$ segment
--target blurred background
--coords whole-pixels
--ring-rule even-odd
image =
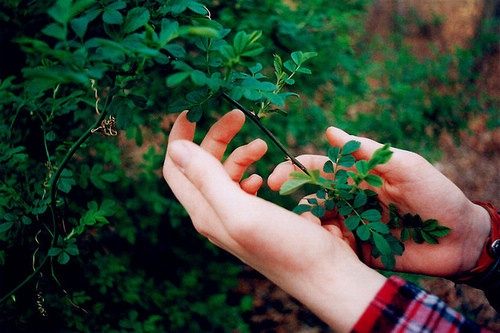
[[[164,86],[169,70],[160,69],[161,61],[144,62],[152,53],[144,52],[122,61],[119,45],[108,43],[98,58],[79,46],[95,36],[121,43],[120,20],[137,7],[148,9],[151,28],[162,13],[179,20],[207,9],[211,19],[234,32],[261,30],[264,52],[256,58],[272,76],[273,53],[286,58],[295,50],[319,52],[308,64],[313,74],[298,76],[290,90],[301,95],[285,104],[286,116],[273,114],[262,121],[296,155],[308,153],[324,154],[328,147],[323,131],[330,125],[422,154],[472,198],[500,206],[500,117],[500,0],[314,0],[100,1],[58,1],[79,14],[62,24],[51,9],[56,1],[3,0],[0,4],[0,178],[0,297],[8,296],[0,304],[0,332],[329,332],[328,327],[302,306],[256,272],[221,251],[196,234],[188,218],[160,175],[168,132],[177,114],[172,112],[173,101],[186,90]],[[97,85],[103,100],[109,86],[106,77],[117,65],[124,71],[142,63],[145,69],[121,86],[131,101],[116,108],[119,135],[115,137],[92,136],[73,158],[58,187],[64,198],[59,201],[56,226],[60,234],[76,240],[75,247],[66,240],[52,244],[46,186],[58,161],[95,118],[95,97],[87,79],[75,71],[87,58],[103,66],[90,69],[104,77]],[[402,276],[443,298],[448,304],[485,327],[500,331],[500,316],[488,304],[481,292],[443,279],[406,274]],[[217,101],[207,106],[198,126],[196,141],[231,106]],[[266,177],[285,156],[269,142],[270,152],[250,170]],[[235,147],[263,135],[249,121],[231,145]],[[264,186],[258,195],[291,209],[299,197],[281,197]],[[68,259],[63,265],[55,254],[43,269],[33,272],[50,248],[59,247]],[[38,66],[62,70],[53,76],[28,70]],[[83,225],[85,231],[72,238],[70,229]],[[8,294],[30,274],[31,278],[16,293]],[[54,20],[68,31],[47,28]],[[197,53],[180,42],[189,54]],[[64,41],[53,40],[64,33]],[[82,33],[81,22],[88,24]]]

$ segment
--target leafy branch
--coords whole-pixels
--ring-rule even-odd
[[[376,150],[369,160],[356,160],[352,153],[360,148],[360,143],[356,141],[349,141],[342,147],[333,147],[328,150],[328,160],[323,167],[323,171],[329,178],[320,175],[320,170],[309,170],[308,174],[294,172],[289,175],[293,177],[283,184],[280,190],[280,194],[285,195],[291,194],[306,184],[311,184],[319,187],[314,196],[306,199],[307,203],[297,205],[293,210],[298,214],[310,211],[316,217],[323,218],[329,210],[341,217],[347,229],[351,231],[359,242],[367,242],[373,246],[371,254],[374,258],[380,257],[385,268],[389,270],[394,269],[396,263],[395,256],[403,253],[405,248],[403,243],[409,240],[411,234],[415,242],[419,244],[426,242],[430,244],[439,244],[438,238],[446,236],[451,229],[438,225],[438,221],[433,219],[424,221],[417,215],[406,214],[401,217],[394,204],[390,204],[390,219],[388,223],[382,223],[382,208],[374,191],[360,187],[364,182],[373,187],[379,187],[383,185],[383,180],[378,176],[370,173],[377,165],[384,164],[390,160],[392,153],[388,144]],[[402,227],[400,240],[390,232],[394,229]]]

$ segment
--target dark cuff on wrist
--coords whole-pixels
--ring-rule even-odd
[[[463,283],[479,289],[483,290],[490,303],[495,309],[499,310],[500,306],[500,213],[493,205],[478,201],[473,202],[481,206],[487,210],[491,219],[491,231],[490,235],[486,241],[481,254],[478,260],[476,267],[452,279],[457,283]]]

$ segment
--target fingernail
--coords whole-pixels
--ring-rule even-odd
[[[172,160],[183,173],[191,158],[191,148],[186,142],[178,141],[174,141],[169,145],[168,150],[168,154]]]

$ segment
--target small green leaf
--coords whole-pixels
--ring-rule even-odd
[[[393,153],[390,149],[390,146],[391,145],[387,144],[382,147],[376,150],[369,161],[369,169],[373,169],[376,165],[383,164],[387,163],[390,159]]]
[[[292,210],[297,214],[301,214],[303,213],[311,210],[311,206],[304,204],[300,204],[302,205],[298,205]]]
[[[356,231],[357,236],[358,236],[361,241],[366,241],[370,239],[371,234],[370,229],[366,226],[368,225],[361,225]]]
[[[439,242],[437,238],[433,236],[429,233],[425,231],[422,231],[421,234],[424,241],[430,244],[438,244]]]
[[[407,228],[403,227],[401,231],[401,233],[400,238],[402,242],[406,242],[410,237],[410,230]]]
[[[350,154],[359,149],[361,144],[360,142],[353,140],[351,140],[344,145],[341,151],[342,155],[345,155]]]
[[[334,173],[334,166],[333,162],[329,160],[330,161],[328,161],[324,164],[323,171],[326,173]]]
[[[79,249],[75,246],[71,246],[73,247],[66,247],[64,251],[70,255],[74,256],[79,255]]]
[[[333,211],[335,208],[335,202],[332,200],[326,200],[324,203],[324,205],[325,209],[329,211]]]
[[[338,147],[330,147],[328,151],[328,156],[331,161],[335,163],[337,160],[340,152],[340,148]]]
[[[443,237],[447,235],[448,235],[451,230],[450,228],[443,226],[436,226],[435,230],[429,231],[429,234],[435,237]]]
[[[187,78],[190,74],[189,72],[179,72],[171,75],[167,78],[166,82],[168,86],[174,86],[179,84]]]
[[[355,230],[358,226],[361,220],[360,220],[359,216],[355,215],[354,215],[347,217],[344,222],[344,223],[349,230],[351,231]]]
[[[326,213],[324,206],[318,205],[316,206],[315,206],[311,209],[311,213],[315,216],[319,218],[322,218]]]
[[[367,203],[367,195],[363,192],[359,192],[361,193],[356,194],[353,204],[354,208],[359,208],[363,206]]]
[[[382,255],[390,255],[392,254],[392,250],[390,245],[386,239],[380,234],[373,231],[372,236],[375,247],[379,250]]]
[[[420,229],[416,228],[415,227],[412,231],[412,237],[415,243],[420,244],[422,244],[424,241],[424,239],[422,235],[422,231]]]
[[[282,195],[288,195],[296,191],[305,184],[309,183],[311,179],[288,179],[281,187],[279,193]]]
[[[368,226],[371,230],[375,231],[381,234],[388,234],[390,233],[389,229],[387,225],[381,222],[371,222],[373,223],[369,223]]]
[[[361,160],[356,162],[355,166],[358,172],[363,175],[368,173],[368,162],[364,160]]]
[[[50,249],[49,248],[48,255],[49,256],[55,256],[59,255],[62,251],[62,249],[60,248],[54,247]]]
[[[381,217],[381,215],[379,211],[375,209],[370,209],[368,210],[367,210],[362,213],[361,214],[361,218],[362,218],[371,222],[375,222],[380,221]]]
[[[123,32],[126,34],[133,32],[144,26],[148,22],[150,18],[150,14],[147,8],[137,7],[128,11],[123,28]]]
[[[341,156],[337,164],[340,166],[348,168],[352,167],[355,163],[356,162],[355,158],[351,155],[343,155],[345,156]]]
[[[63,265],[69,262],[70,258],[70,255],[68,253],[64,252],[62,252],[58,257],[57,259],[58,263]]]
[[[14,222],[7,222],[0,224],[0,232],[5,232],[12,228],[12,227],[14,224]]]
[[[383,181],[382,178],[376,175],[375,175],[369,174],[371,175],[367,175],[364,179],[367,183],[371,185],[371,186],[378,187],[383,185]]]

